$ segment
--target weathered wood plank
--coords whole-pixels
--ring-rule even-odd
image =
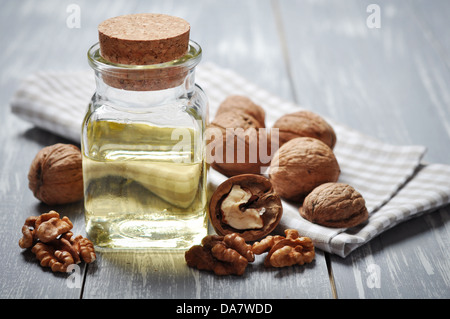
[[[421,144],[429,147],[425,160],[449,163],[450,149],[441,147],[450,143],[450,139],[447,128],[449,76],[448,71],[441,57],[424,37],[423,32],[412,12],[411,1],[378,1],[381,12],[381,28],[367,28],[366,21],[370,14],[366,10],[371,1],[323,1],[314,3],[306,2],[281,3],[289,59],[299,103],[335,120],[389,143],[408,144]]]
[[[324,255],[320,251],[314,264],[306,267],[295,267],[278,271],[264,269],[261,260],[250,267],[243,278],[230,277],[222,278],[186,267],[183,255],[176,255],[152,253],[136,254],[108,253],[102,254],[97,269],[89,268],[84,294],[84,298],[96,298],[103,296],[110,298],[130,297],[135,298],[291,298],[328,298],[332,296]],[[270,1],[245,1],[203,2],[193,11],[191,2],[175,1],[172,6],[154,10],[185,17],[192,24],[192,38],[202,44],[204,51],[204,61],[210,61],[237,71],[245,77],[253,79],[258,85],[289,99],[291,95],[278,42],[278,36],[274,23]],[[136,10],[145,10],[139,5]]]
[[[72,288],[66,274],[54,274],[48,269],[43,269],[29,249],[24,251],[18,246],[18,242],[21,237],[20,229],[27,217],[47,212],[52,209],[56,209],[73,221],[76,226],[73,230],[75,234],[85,233],[81,226],[84,221],[82,203],[68,205],[56,207],[50,207],[39,202],[28,188],[28,181],[27,176],[29,167],[34,156],[43,146],[64,141],[52,135],[39,130],[27,129],[28,124],[22,123],[7,113],[0,121],[1,168],[0,173],[0,191],[1,213],[0,252],[3,262],[1,268],[1,281],[0,297],[5,298],[79,298],[81,294],[81,285]],[[84,275],[84,266],[82,265],[77,274],[81,280]]]
[[[422,18],[426,14],[417,10],[416,4],[424,6],[424,2],[400,1],[376,1],[381,10],[381,27],[372,29],[367,27],[366,20],[370,14],[366,10],[371,1],[332,1],[287,3],[280,1],[292,76],[299,102],[322,114],[389,143],[398,144],[420,144],[428,146],[427,161],[450,163],[450,139],[448,124],[450,75],[446,62],[448,58],[446,51],[442,50],[438,52],[432,42],[440,42],[442,38],[435,38],[437,30],[426,32]],[[395,298],[410,297],[433,298],[449,298],[449,271],[448,252],[443,250],[442,242],[448,244],[448,207],[437,212],[406,222],[383,234],[354,252],[345,260],[331,255],[331,265],[338,298]],[[373,287],[373,273],[379,270],[381,278],[380,288]],[[434,11],[446,12],[449,4],[437,1]],[[439,26],[448,29],[448,22],[440,18]]]
[[[43,40],[33,32],[42,21],[45,15],[34,15],[38,7],[51,10],[51,3],[41,4],[23,1],[19,3],[9,2],[2,3],[0,14],[0,40],[6,45],[5,54],[0,56],[0,67],[2,71],[0,79],[0,107],[1,111],[0,122],[0,216],[0,253],[2,260],[0,279],[1,284],[0,293],[0,298],[80,298],[85,267],[82,265],[76,275],[80,278],[75,287],[67,274],[54,274],[49,270],[41,267],[30,250],[23,250],[18,246],[18,242],[21,237],[21,227],[28,216],[40,214],[56,208],[64,215],[68,216],[75,224],[74,233],[84,233],[82,225],[84,221],[82,205],[79,203],[56,207],[50,207],[40,203],[28,188],[28,181],[27,176],[29,167],[35,155],[42,147],[59,142],[68,142],[51,134],[35,129],[29,124],[22,121],[10,113],[8,102],[17,85],[20,78],[50,62],[53,57],[48,51],[44,56],[39,48]],[[50,31],[44,27],[43,33]],[[52,41],[50,36],[46,42]]]
[[[447,67],[450,68],[450,39],[446,31],[448,28],[448,22],[447,18],[450,13],[450,3],[445,0],[435,0],[431,6],[430,2],[425,0],[413,1],[412,6],[414,14],[423,31],[424,35],[427,39],[429,43],[441,57],[442,59],[446,61]]]
[[[264,256],[257,256],[255,262],[249,265],[243,276],[234,276],[220,277],[211,273],[187,267],[184,260],[184,253],[144,252],[109,252],[100,254],[99,262],[92,266],[89,266],[85,288],[84,298],[148,298],[155,299],[159,298],[204,299],[263,299],[272,298],[277,299],[320,298],[330,298],[332,294],[328,281],[328,277],[324,277],[320,270],[325,266],[323,253],[319,251],[316,259],[313,263],[300,267],[289,267],[281,269],[268,269],[263,266]]]
[[[415,299],[419,298],[446,299],[450,297],[450,279],[449,275],[450,263],[449,241],[450,235],[448,227],[450,216],[450,207],[446,207],[422,217],[413,219],[398,225],[394,228],[387,231],[367,245],[360,248],[345,259],[332,256],[332,271],[336,280],[337,298],[410,298]]]
[[[27,187],[26,175],[30,164],[35,155],[43,146],[66,141],[58,137],[33,127],[17,118],[9,112],[7,102],[23,77],[38,70],[75,70],[88,68],[86,60],[86,51],[97,39],[96,28],[98,23],[109,17],[134,12],[162,12],[182,16],[192,23],[192,38],[202,44],[204,51],[204,61],[216,62],[222,66],[231,68],[265,88],[285,98],[292,98],[292,94],[278,41],[278,36],[269,1],[232,1],[222,2],[200,1],[170,1],[149,2],[131,1],[76,1],[81,10],[81,28],[69,28],[66,24],[68,2],[57,3],[53,1],[36,1],[7,2],[0,13],[0,28],[9,31],[0,33],[0,40],[8,45],[6,53],[0,57],[1,76],[0,95],[2,115],[0,119],[0,191],[2,222],[0,238],[3,261],[1,275],[1,296],[7,298],[160,298],[328,298],[332,297],[324,254],[319,251],[314,263],[305,267],[293,267],[277,271],[264,269],[260,260],[249,268],[248,273],[242,278],[221,278],[186,267],[182,254],[142,253],[138,254],[118,252],[99,254],[99,260],[87,268],[86,281],[83,289],[68,287],[69,280],[66,274],[57,275],[41,269],[30,253],[22,254],[17,242],[20,237],[20,229],[26,217],[55,208],[62,214],[69,216],[74,223],[76,233],[84,234],[83,208],[81,203],[57,207],[49,207],[39,204]],[[85,267],[81,267],[81,277],[85,272]]]
[[[88,67],[85,55],[87,48],[98,39],[95,30],[98,23],[108,17],[133,12],[151,11],[180,15],[192,23],[192,38],[203,45],[204,59],[234,69],[260,86],[282,97],[296,101],[334,119],[388,142],[406,144],[424,144],[430,148],[426,160],[450,163],[448,126],[449,84],[447,38],[438,31],[448,24],[439,12],[448,12],[446,1],[440,2],[429,12],[418,10],[426,4],[420,1],[377,2],[382,10],[381,29],[368,29],[366,23],[368,1],[287,2],[283,1],[166,1],[146,3],[132,0],[124,2],[98,1],[76,1],[81,9],[81,28],[67,28],[67,3],[50,1],[9,1],[4,3],[0,12],[0,30],[0,43],[9,43],[0,58],[0,109],[0,205],[1,213],[0,252],[3,258],[0,297],[5,298],[315,298],[332,298],[324,255],[321,251],[312,265],[275,270],[264,269],[259,258],[242,278],[222,278],[186,267],[182,254],[116,252],[99,254],[98,262],[87,267],[83,296],[80,288],[69,288],[70,282],[67,275],[54,273],[41,269],[30,252],[22,253],[17,244],[24,219],[30,215],[41,213],[53,208],[40,204],[28,190],[26,176],[29,164],[39,149],[43,146],[65,141],[53,135],[37,129],[10,114],[7,103],[21,78],[34,71],[47,69],[74,70]],[[449,208],[444,208],[432,214],[414,219],[396,227],[356,251],[347,259],[331,256],[331,262],[338,298],[430,297],[435,298],[449,297],[448,230]],[[63,215],[67,215],[75,222],[75,232],[83,234],[84,221],[82,203],[57,207]],[[284,60],[282,48],[286,43],[288,63]],[[380,289],[374,280],[379,268]],[[85,276],[85,267],[81,267],[81,276]]]

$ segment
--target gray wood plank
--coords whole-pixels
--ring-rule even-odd
[[[449,239],[450,235],[449,229],[450,207],[446,207],[422,217],[413,219],[385,232],[368,245],[363,246],[345,259],[332,256],[332,272],[336,279],[337,298],[390,298],[413,299],[421,298],[446,299],[450,298],[450,279],[449,275],[450,263]]]
[[[371,1],[333,1],[288,3],[279,1],[286,38],[289,62],[295,87],[299,102],[324,115],[386,142],[396,144],[420,144],[428,146],[426,161],[450,163],[450,137],[448,126],[450,76],[447,65],[448,56],[445,50],[438,51],[431,43],[440,43],[442,36],[433,39],[438,31],[428,32],[424,29],[423,12],[417,9],[416,4],[424,6],[423,2],[409,1],[376,1],[381,9],[381,29],[369,29],[365,22],[369,14],[365,11]],[[448,262],[448,252],[441,243],[448,244],[448,207],[429,215],[423,216],[400,225],[376,238],[350,255],[346,260],[331,255],[331,265],[338,298],[400,298],[404,297],[439,298],[448,298],[449,288],[448,274],[450,270]],[[381,283],[380,288],[374,287],[371,274],[380,269]],[[449,10],[446,2],[436,2],[435,14]],[[439,25],[448,29],[448,22],[441,19]]]
[[[21,236],[21,228],[26,218],[32,215],[38,215],[56,208],[61,214],[69,217],[75,224],[74,233],[79,234],[85,233],[82,225],[84,221],[82,205],[79,203],[55,207],[50,207],[40,203],[28,188],[28,181],[27,176],[30,164],[36,154],[42,147],[59,142],[68,142],[56,136],[34,128],[29,124],[22,121],[10,113],[8,102],[17,85],[20,78],[32,70],[36,70],[47,63],[51,55],[33,54],[33,48],[39,48],[40,37],[33,40],[32,31],[40,20],[35,20],[31,12],[30,2],[21,2],[19,6],[15,2],[7,1],[0,11],[1,29],[6,31],[0,33],[2,43],[7,43],[5,54],[0,57],[0,66],[3,70],[0,79],[0,195],[0,219],[1,223],[0,232],[0,254],[3,260],[1,268],[0,293],[0,298],[81,298],[81,285],[73,287],[70,274],[55,274],[50,271],[41,267],[30,250],[22,250],[17,244]],[[81,265],[79,274],[81,283],[85,272],[85,266]],[[11,23],[13,18],[16,23]]]
[[[54,208],[64,216],[68,216],[76,226],[73,230],[75,234],[84,234],[84,230],[81,226],[84,221],[82,203],[50,207],[39,202],[28,188],[28,181],[27,176],[29,167],[35,155],[43,146],[59,142],[67,142],[47,133],[29,128],[17,119],[7,114],[0,121],[0,145],[2,145],[0,179],[0,196],[1,208],[0,221],[2,226],[0,232],[0,251],[3,261],[1,276],[0,298],[33,298],[37,296],[44,298],[80,298],[82,285],[75,287],[71,286],[72,277],[67,274],[54,274],[48,269],[43,269],[29,249],[24,250],[19,247],[18,242],[21,237],[20,230],[26,218],[30,216],[37,216]],[[84,276],[84,265],[80,265],[79,272],[73,276],[78,276],[81,284]]]
[[[0,252],[4,259],[2,264],[0,297],[9,298],[263,298],[332,298],[324,253],[319,251],[315,262],[305,267],[293,267],[279,270],[264,269],[259,258],[242,278],[222,278],[186,267],[182,254],[116,252],[99,254],[98,263],[81,268],[82,276],[86,275],[83,296],[80,288],[69,288],[68,275],[52,273],[41,268],[30,253],[23,253],[17,244],[24,219],[30,215],[47,211],[52,208],[39,204],[28,189],[26,175],[29,165],[40,147],[65,140],[37,129],[10,114],[7,103],[21,78],[34,71],[48,69],[66,70],[87,68],[86,49],[98,39],[95,31],[98,23],[108,17],[133,12],[153,11],[179,15],[190,21],[193,29],[192,38],[203,45],[204,59],[233,69],[269,91],[307,106],[318,112],[387,142],[403,144],[424,144],[430,148],[426,160],[450,163],[448,126],[449,84],[447,38],[439,30],[448,24],[439,12],[449,10],[444,1],[430,12],[419,10],[426,5],[421,1],[378,2],[382,10],[382,29],[368,29],[366,23],[368,1],[287,2],[283,1],[164,1],[154,2],[132,1],[77,1],[81,9],[81,28],[71,29],[66,26],[68,2],[46,1],[8,1],[1,4],[0,24],[0,42],[8,44],[0,57],[0,146],[0,207],[1,213]],[[444,208],[435,213],[414,219],[396,227],[356,251],[347,259],[331,256],[331,263],[338,298],[432,297],[449,298],[448,230],[449,208]],[[75,232],[83,234],[84,217],[81,203],[56,208],[64,215],[68,215],[75,223]],[[380,288],[374,287],[373,274],[379,268]],[[282,45],[286,43],[288,62],[283,61]]]
[[[313,263],[299,267],[288,267],[280,269],[268,269],[263,266],[264,256],[257,256],[256,260],[248,266],[243,276],[232,276],[220,277],[211,273],[187,267],[184,260],[184,253],[147,252],[104,252],[100,254],[99,261],[94,267],[89,266],[85,288],[84,298],[101,298],[116,299],[121,298],[180,299],[268,299],[329,298],[333,295],[327,277],[323,276],[322,269],[326,267],[323,252],[318,251],[316,259]]]
[[[446,18],[450,13],[450,3],[445,0],[440,0],[434,1],[430,6],[430,2],[425,0],[420,0],[412,2],[413,11],[413,15],[417,20],[423,30],[425,36],[430,44],[440,55],[442,59],[446,61],[447,67],[450,68],[450,38],[447,33],[448,27],[448,22]]]
[[[371,1],[358,1],[287,2],[280,1],[283,18],[289,59],[299,103],[335,120],[389,143],[426,145],[428,149],[425,160],[450,164],[450,148],[442,146],[450,145],[450,138],[448,130],[449,94],[450,81],[446,66],[440,55],[430,45],[416,19],[411,13],[411,1],[378,1],[381,11],[381,29],[371,29],[367,27],[366,20],[369,15],[366,10]]]
[[[243,278],[220,278],[208,273],[186,268],[183,255],[163,255],[155,253],[127,254],[126,262],[122,253],[103,253],[97,269],[89,268],[83,298],[97,298],[103,295],[112,298],[128,297],[133,298],[307,298],[328,298],[332,296],[324,255],[320,251],[314,264],[306,267],[294,267],[277,271],[264,269],[260,261],[250,267]],[[286,98],[291,97],[283,62],[277,41],[278,37],[271,12],[271,5],[269,1],[192,2],[201,4],[196,11],[192,11],[192,3],[178,1],[171,7],[155,8],[154,10],[184,17],[192,24],[192,37],[202,45],[204,50],[204,61],[210,61],[235,70],[244,76],[253,79],[259,85]],[[130,285],[138,288],[140,284],[142,289],[130,289]],[[139,5],[136,10],[143,10]],[[298,287],[306,287],[299,291]]]
[[[0,252],[4,259],[1,268],[1,297],[8,298],[161,298],[331,298],[332,294],[324,254],[318,251],[315,263],[304,267],[291,267],[279,271],[264,269],[260,260],[250,267],[243,278],[220,278],[211,274],[188,268],[181,254],[123,253],[100,253],[97,263],[81,269],[82,276],[86,275],[84,289],[68,287],[69,276],[64,274],[54,274],[41,268],[30,253],[22,253],[17,244],[21,227],[27,216],[44,212],[54,208],[39,204],[27,187],[26,175],[30,164],[35,155],[43,146],[66,141],[51,134],[35,128],[12,115],[9,111],[7,103],[22,77],[39,70],[76,70],[88,68],[86,60],[86,51],[97,39],[96,28],[99,22],[109,17],[134,12],[159,12],[173,14],[186,18],[192,25],[192,38],[202,44],[204,51],[204,61],[210,61],[235,70],[264,88],[288,99],[292,98],[292,92],[283,62],[270,1],[161,1],[155,2],[131,1],[76,1],[81,9],[81,28],[70,29],[66,25],[68,2],[47,1],[8,1],[0,13],[0,25],[5,32],[0,33],[0,40],[8,45],[6,52],[0,58],[1,75],[0,80],[0,104],[2,115],[0,119],[0,184],[1,214]],[[84,235],[84,220],[82,203],[55,207],[61,214],[69,216],[75,225],[75,232]]]

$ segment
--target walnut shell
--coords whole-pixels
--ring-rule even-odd
[[[279,128],[279,138],[280,146],[292,139],[298,137],[312,137],[320,140],[333,149],[336,143],[336,133],[330,124],[324,120],[321,116],[310,111],[298,111],[298,112],[287,114],[282,116],[274,123],[273,128]]]
[[[281,219],[283,211],[280,197],[275,192],[269,179],[261,175],[251,174],[242,174],[228,179],[217,187],[211,198],[209,208],[209,213],[210,221],[217,234],[222,236],[233,233],[237,233],[247,241],[254,241],[262,238],[273,231]],[[264,225],[257,229],[236,229],[227,224],[224,220],[224,213],[222,210],[222,205],[224,201],[229,195],[236,184],[252,194],[247,203],[240,205],[243,215],[247,209],[255,209],[261,212],[260,216]]]
[[[54,205],[70,203],[78,201],[83,198],[83,188],[82,161],[80,149],[74,145],[58,143],[44,148],[38,152],[32,163],[28,174],[29,186],[36,198],[49,205]]]
[[[335,227],[339,228],[343,227],[347,228],[356,226],[362,223],[368,219],[368,213],[363,196],[351,186],[343,183],[325,183],[314,189],[305,199],[303,205],[299,210],[301,216],[306,219],[314,223],[329,227]]]
[[[282,197],[289,200],[302,200],[316,187],[327,182],[336,182],[340,174],[340,168],[333,152],[326,144],[317,139],[306,137],[299,137],[291,140],[280,147],[273,157],[269,171],[270,179],[276,192]]]
[[[245,113],[251,116],[259,122],[262,127],[266,126],[265,125],[265,113],[264,109],[260,106],[256,104],[249,98],[245,96],[237,95],[233,95],[226,98],[220,105],[216,113],[216,117],[219,114],[232,111],[236,113],[241,112]]]
[[[242,174],[260,174],[262,166],[269,165],[271,157],[266,160],[261,160],[259,149],[263,144],[260,145],[259,139],[261,135],[260,129],[265,129],[257,120],[250,115],[240,112],[225,112],[217,115],[208,128],[209,132],[213,132],[214,138],[220,138],[220,140],[210,142],[209,147],[214,148],[214,159],[208,159],[208,161],[214,169],[229,177]],[[270,133],[266,137],[268,150],[270,150]],[[218,130],[218,134],[214,134],[214,130]]]

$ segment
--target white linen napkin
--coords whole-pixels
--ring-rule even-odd
[[[327,119],[336,131],[337,141],[334,151],[341,169],[339,181],[351,185],[361,193],[365,199],[370,215],[366,223],[349,229],[325,227],[311,223],[300,216],[298,210],[300,203],[294,204],[283,200],[283,217],[276,231],[282,234],[285,228],[295,228],[304,236],[311,237],[316,247],[328,252],[344,257],[348,256],[352,251],[391,227],[414,216],[431,211],[450,203],[450,166],[434,164],[426,165],[420,162],[427,148],[420,146],[400,146],[383,143],[331,120]],[[13,113],[41,128],[79,143],[80,139],[81,125],[87,106],[95,89],[95,83],[93,71],[86,70],[77,72],[40,72],[25,78],[11,100],[11,109]],[[269,128],[281,115],[301,110],[300,106],[280,98],[258,87],[233,71],[223,68],[211,63],[205,63],[197,67],[196,81],[205,91],[210,101],[210,115],[214,115],[220,103],[229,95],[238,94],[247,96],[266,110],[266,124]],[[225,176],[211,169],[208,182],[211,187],[215,187],[225,180]]]

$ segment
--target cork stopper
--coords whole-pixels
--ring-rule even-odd
[[[179,58],[186,54],[189,44],[190,24],[183,19],[176,17],[162,14],[146,13],[119,16],[103,21],[98,27],[100,48],[102,57],[112,63],[132,65],[147,65],[168,62]]]
[[[91,48],[89,55],[89,60],[94,69],[98,71],[104,83],[117,89],[140,91],[161,90],[182,85],[188,80],[192,80],[192,77],[188,77],[190,70],[199,62],[201,55],[201,48],[194,42],[189,40],[190,32],[190,24],[181,18],[161,14],[143,13],[119,16],[103,21],[98,27],[99,43]]]

